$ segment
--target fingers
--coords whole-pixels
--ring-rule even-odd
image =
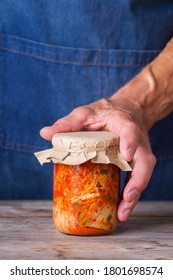
[[[130,115],[126,112],[120,111],[114,111],[116,112],[111,112],[107,117],[107,122],[105,128],[110,131],[115,132],[118,136],[120,140],[120,151],[123,158],[127,161],[131,161],[133,158],[136,150],[139,144],[140,128],[138,127],[140,127],[137,120],[132,120]],[[138,119],[138,116],[136,116],[136,119]]]
[[[43,138],[47,140],[51,140],[54,134],[60,132],[67,132],[78,131],[82,130],[85,125],[86,124],[88,119],[92,114],[91,109],[86,106],[82,107],[80,107],[75,109],[68,115],[61,119],[60,119],[51,126],[49,126],[45,127],[40,130],[40,134]]]
[[[60,119],[51,126],[45,127],[40,130],[40,134],[43,138],[47,140],[51,140],[54,134],[60,132],[68,132],[84,130],[99,130],[103,129],[106,124],[107,119],[105,116],[112,106],[108,100],[104,98],[98,101],[97,101],[85,106],[78,107],[75,109],[68,115],[61,119]]]
[[[134,208],[141,195],[142,192],[146,187],[149,181],[153,171],[156,161],[155,157],[154,156],[150,151],[143,147],[139,147],[137,150],[134,158],[135,162],[134,168],[131,174],[131,176],[124,190],[122,202],[121,200],[118,210],[118,217],[120,221],[126,221],[129,216],[131,212]]]
[[[127,201],[122,200],[119,206],[117,215],[119,220],[119,221],[124,222],[127,220],[130,215],[132,211],[135,207],[137,203],[137,200],[135,200],[130,203],[126,202]]]
[[[130,161],[133,159],[134,155],[139,143],[139,130],[138,126],[134,123],[128,123],[128,122],[122,126],[122,128],[119,133],[120,141],[120,151],[123,157],[126,161]]]

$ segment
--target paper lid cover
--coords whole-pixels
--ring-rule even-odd
[[[121,169],[125,171],[131,171],[132,169],[131,164],[124,160],[121,155],[119,151],[119,139],[114,133],[105,131],[82,131],[78,132],[59,133],[55,134],[52,139],[52,143],[53,147],[50,149],[34,153],[41,165],[47,162],[59,163],[60,164],[74,165],[81,164],[89,160],[94,163],[102,163],[107,164],[111,163],[117,165]]]

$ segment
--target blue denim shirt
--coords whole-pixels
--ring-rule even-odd
[[[52,197],[52,164],[41,167],[33,155],[35,151],[51,147],[50,143],[42,139],[39,135],[39,131],[43,126],[51,124],[71,111],[75,107],[90,103],[100,98],[110,96],[133,77],[146,65],[156,57],[173,35],[173,1],[163,0],[129,0],[125,1],[117,0],[111,0],[107,1],[101,0],[92,1],[88,0],[53,0],[49,1],[43,0],[8,0],[0,2],[0,199],[44,199]],[[142,198],[147,199],[173,199],[173,132],[172,128],[173,120],[173,113],[152,128],[149,135],[153,151],[158,160],[156,167],[149,185]]]

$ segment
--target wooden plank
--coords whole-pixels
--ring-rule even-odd
[[[50,201],[45,200],[39,201],[40,200],[34,201],[26,200],[28,201],[22,200],[18,201],[18,200],[13,201],[7,200],[0,200],[0,218],[3,217],[28,217],[51,217],[52,215],[52,202]]]
[[[172,202],[140,202],[133,213],[130,219],[126,222],[121,224],[115,233],[105,236],[73,236],[60,233],[53,225],[52,216],[52,202],[48,201],[0,201],[0,259],[90,259],[155,259],[173,259],[173,219]]]

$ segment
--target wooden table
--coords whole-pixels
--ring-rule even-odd
[[[136,208],[127,222],[121,224],[116,232],[110,235],[104,236],[73,236],[60,233],[54,226],[52,219],[52,201],[0,201],[0,259],[8,260],[9,259],[54,259],[52,260],[61,259],[81,259],[85,260],[96,259],[116,260],[129,259],[173,259],[173,202],[139,202]]]

